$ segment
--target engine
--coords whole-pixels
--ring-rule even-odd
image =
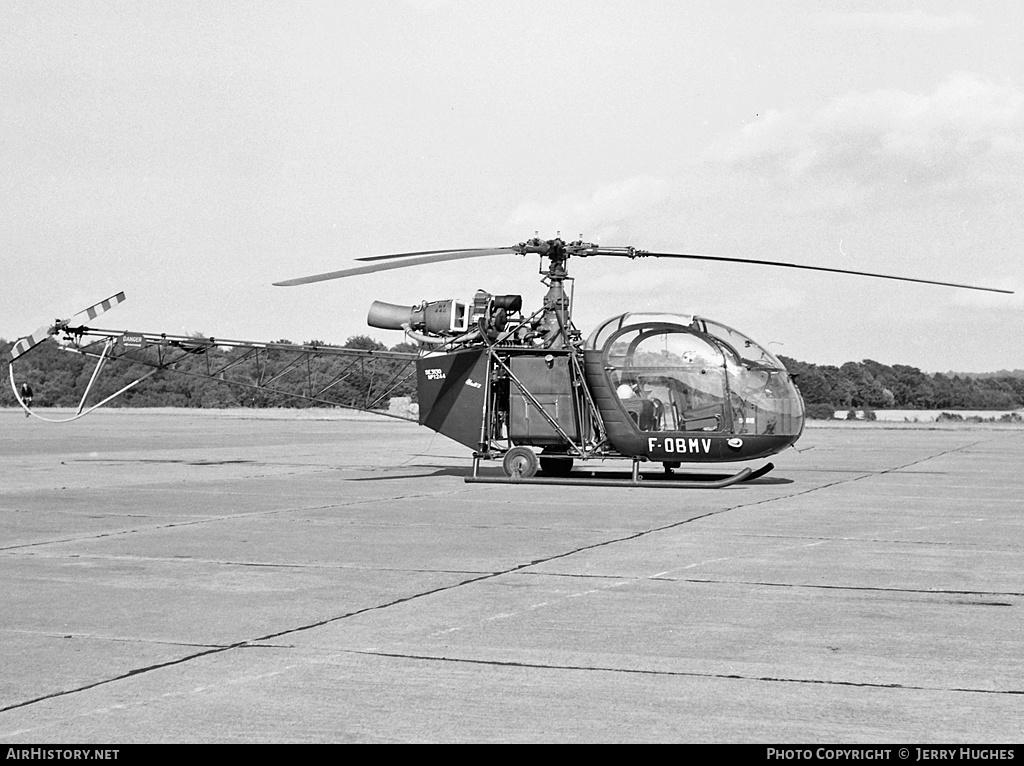
[[[479,289],[471,302],[452,299],[422,303],[416,306],[402,306],[374,300],[368,313],[367,322],[369,326],[382,329],[404,330],[418,340],[426,342],[437,342],[442,339],[461,336],[480,330],[492,338],[505,329],[510,315],[522,312],[522,297],[518,295],[492,295]]]

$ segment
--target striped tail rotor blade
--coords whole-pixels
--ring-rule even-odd
[[[74,323],[81,318],[84,320],[92,320],[125,300],[125,293],[122,291],[76,314],[64,324],[69,325]]]
[[[11,361],[13,361],[51,336],[55,330],[55,324],[41,326],[34,333],[19,340],[14,344],[10,351],[11,357]]]
[[[120,292],[74,315],[70,320],[58,320],[51,324],[40,327],[32,334],[17,341],[11,349],[11,361],[13,361],[50,337],[60,332],[73,324],[94,319],[101,314],[125,300],[125,292]]]

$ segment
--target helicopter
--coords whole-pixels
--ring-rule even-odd
[[[666,479],[683,464],[746,462],[767,458],[793,445],[802,434],[805,416],[802,396],[784,364],[765,347],[735,329],[703,317],[678,313],[624,313],[604,321],[586,339],[572,322],[572,296],[566,289],[569,258],[599,257],[691,259],[775,266],[1000,292],[992,288],[780,262],[602,246],[589,242],[534,238],[510,247],[410,252],[362,258],[366,265],[274,283],[280,286],[294,286],[416,265],[505,254],[541,256],[541,282],[548,288],[541,307],[529,315],[522,312],[522,296],[477,292],[471,301],[446,300],[405,307],[374,301],[366,319],[371,327],[403,331],[426,350],[416,361],[421,424],[474,450],[471,481],[557,483],[568,480],[575,464],[592,460],[630,460],[630,484],[640,483],[640,463],[662,463]],[[756,470],[745,468],[735,474],[696,481],[660,481],[666,486],[722,487],[762,476],[774,467],[769,463]],[[505,478],[480,476],[480,461],[501,458]],[[591,484],[620,483],[591,478],[572,481]]]
[[[120,358],[152,367],[150,372],[86,410],[87,388],[74,420],[109,401],[161,369],[175,369],[183,358],[207,355],[206,377],[262,390],[291,371],[309,367],[313,358],[344,356],[361,369],[370,362],[388,367],[388,383],[373,389],[358,409],[378,409],[397,385],[415,375],[420,424],[472,450],[472,471],[466,482],[722,488],[759,478],[773,469],[772,463],[727,474],[674,474],[684,464],[748,463],[770,457],[794,445],[804,431],[805,411],[799,388],[784,364],[765,347],[739,331],[705,317],[685,313],[627,312],[607,319],[586,336],[573,324],[568,260],[591,257],[690,259],[798,269],[1003,293],[1009,290],[793,263],[696,254],[659,252],[537,237],[505,247],[416,251],[358,258],[364,265],[273,283],[287,287],[435,263],[507,254],[540,256],[540,280],[547,290],[539,309],[524,312],[522,295],[476,292],[471,300],[434,300],[407,307],[374,300],[366,316],[369,327],[403,332],[417,346],[417,353],[370,351],[315,344],[269,344],[95,329],[73,323],[79,316],[91,319],[124,299],[123,292],[71,318],[41,328],[12,348],[11,384],[14,388],[13,361],[50,336],[61,338],[62,348],[98,359],[90,386],[107,360]],[[628,461],[628,478],[607,478],[573,469],[591,461]],[[303,399],[335,405],[325,394],[350,373],[345,370],[314,386],[312,372]],[[249,359],[261,370],[259,380],[231,381],[225,375]],[[237,349],[242,353],[221,366],[208,362],[214,348]],[[270,356],[293,354],[278,373],[267,374]],[[480,473],[481,462],[500,459],[504,476]],[[658,479],[641,476],[641,465],[661,463],[663,471]],[[148,361],[131,352],[152,347],[158,352]]]

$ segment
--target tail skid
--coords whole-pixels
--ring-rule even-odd
[[[159,369],[154,369],[105,398],[100,402],[85,409],[86,402],[102,368],[108,359],[108,353],[116,341],[110,339],[105,344],[89,382],[80,401],[77,412],[73,417],[60,419],[44,418],[32,410],[24,401],[20,395],[15,380],[13,362],[9,366],[9,374],[12,390],[20,406],[25,410],[27,414],[45,422],[54,423],[65,423],[74,421],[88,414],[129,390],[156,373]]]
[[[72,330],[72,325],[79,320],[85,321],[94,319],[125,300],[126,294],[122,291],[79,312],[68,319],[62,320],[58,319],[53,324],[40,327],[34,333],[17,341],[11,349],[11,359],[9,363],[9,375],[12,389],[19,404],[28,414],[46,422],[59,423],[70,422],[78,419],[107,403],[153,374],[155,370],[128,385],[89,408],[85,409],[86,402],[113,345],[113,341],[108,339],[106,343],[79,404],[77,412],[73,417],[64,419],[54,419],[44,418],[31,410],[18,391],[14,375],[14,363],[18,358],[49,338]]]

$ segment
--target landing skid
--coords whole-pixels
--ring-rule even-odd
[[[735,474],[723,476],[719,475],[706,475],[698,480],[684,478],[676,479],[645,479],[635,471],[631,478],[613,479],[601,479],[582,476],[561,477],[481,476],[475,475],[464,478],[466,483],[511,484],[565,485],[578,486],[670,488],[679,489],[718,489],[753,480],[764,476],[775,467],[770,462],[755,470],[745,468]]]

